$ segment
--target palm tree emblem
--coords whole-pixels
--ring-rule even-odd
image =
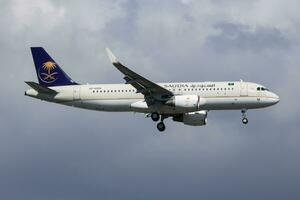
[[[46,82],[54,82],[56,80],[55,75],[59,73],[55,72],[51,73],[51,71],[57,67],[55,62],[49,61],[48,61],[42,64],[42,69],[46,71],[48,73],[40,73],[40,75],[44,76],[41,79]]]

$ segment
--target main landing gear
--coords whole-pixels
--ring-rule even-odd
[[[164,123],[165,122],[163,122],[166,117],[167,116],[161,115],[161,116],[156,112],[155,112],[151,114],[151,119],[155,122],[159,121],[160,118],[161,120],[157,125],[157,129],[161,132],[165,131],[166,127]]]
[[[166,128],[164,122],[159,122],[157,125],[157,129],[161,132],[165,131]]]
[[[151,119],[155,122],[159,121],[160,117],[160,115],[156,112],[155,112],[151,114]]]
[[[246,112],[247,110],[246,109],[242,109],[241,114],[242,112],[242,118],[243,116],[242,121],[243,124],[248,124],[248,118],[246,116]]]

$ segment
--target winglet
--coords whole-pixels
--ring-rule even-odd
[[[116,57],[111,51],[109,48],[105,48],[106,51],[110,60],[113,64],[116,63],[118,63],[119,62]]]

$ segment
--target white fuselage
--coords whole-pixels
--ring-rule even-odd
[[[273,105],[279,101],[279,97],[266,89],[262,90],[257,90],[263,86],[255,83],[239,81],[241,82],[200,82],[178,83],[158,83],[161,87],[168,89],[176,95],[196,95],[200,97],[201,104],[197,109],[193,108],[179,108],[172,106],[165,105],[161,103],[157,104],[149,105],[145,102],[144,95],[136,92],[136,89],[132,86],[128,84],[109,84],[81,85],[67,86],[51,87],[51,88],[59,93],[55,95],[39,93],[32,89],[26,91],[26,95],[47,101],[92,110],[118,112],[137,112],[148,113],[157,112],[163,114],[171,114],[191,112],[199,110],[216,110],[239,109],[250,109],[261,108]]]

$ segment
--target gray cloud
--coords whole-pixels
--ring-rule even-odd
[[[298,121],[300,109],[298,101],[300,95],[298,91],[299,79],[299,25],[298,1],[207,1],[127,1],[123,0],[109,1],[70,2],[45,0],[33,1],[14,0],[0,2],[0,24],[3,29],[0,33],[1,74],[0,125],[0,197],[4,199],[187,199],[299,199],[298,183],[299,177],[299,128]],[[80,110],[26,98],[23,93],[27,87],[23,80],[36,80],[29,46],[44,46],[66,71],[76,80],[83,83],[123,83],[122,75],[110,65],[104,51],[105,46],[111,47],[124,63],[155,81],[169,81],[244,80],[262,83],[280,95],[281,103],[268,109],[249,111],[250,124],[246,127],[241,124],[239,111],[209,112],[209,125],[202,127],[189,127],[167,120],[167,134],[158,134],[153,123],[141,114],[123,113],[104,113]]]
[[[258,27],[254,30],[252,30],[248,27],[244,25],[223,23],[224,24],[218,24],[215,26],[218,31],[219,29],[221,33],[218,35],[209,37],[206,41],[208,46],[215,49],[216,51],[220,51],[226,53],[231,50],[238,51],[245,51],[243,52],[252,51],[257,52],[277,50],[283,49],[281,50],[286,51],[290,48],[290,43],[288,39],[284,37],[284,36],[280,31],[275,28]]]

